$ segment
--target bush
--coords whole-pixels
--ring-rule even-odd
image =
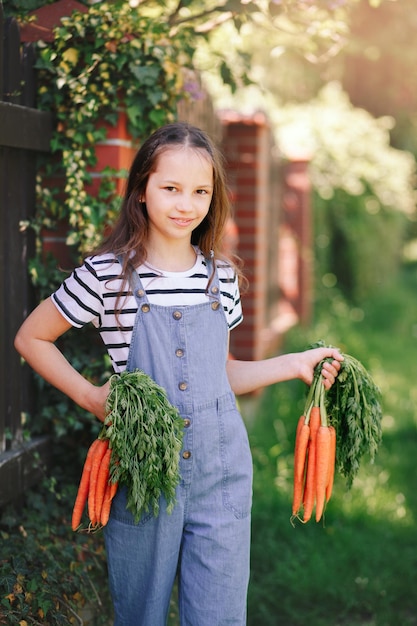
[[[387,117],[376,119],[364,110],[353,107],[337,83],[326,85],[316,100],[304,105],[288,106],[275,113],[275,120],[279,144],[284,153],[290,155],[295,146],[311,159],[310,171],[313,188],[315,255],[318,287],[324,283],[335,283],[350,300],[358,302],[384,280],[392,277],[399,268],[403,243],[407,235],[406,228],[415,217],[416,206],[414,189],[416,168],[414,157],[410,154],[390,147],[390,132],[394,121]]]
[[[402,260],[402,252],[406,235],[407,220],[403,213],[392,208],[379,204],[371,188],[367,186],[362,194],[355,196],[342,189],[335,188],[331,200],[323,198],[317,191],[313,193],[316,277],[317,290],[320,295],[320,288],[336,285],[351,302],[360,303],[365,296],[395,276]]]
[[[11,505],[4,510],[0,518],[0,534],[2,545],[7,545],[7,553],[0,560],[0,624],[27,626],[34,624],[49,626],[80,624],[95,626],[109,626],[112,613],[107,585],[106,563],[102,533],[92,534],[74,533],[71,529],[71,514],[76,491],[76,483],[69,485],[54,478],[45,478],[38,488],[29,491],[23,506]]]

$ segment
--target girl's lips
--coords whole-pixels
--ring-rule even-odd
[[[193,219],[189,218],[188,219],[184,218],[171,218],[172,221],[176,224],[180,226],[187,226],[193,223]]]

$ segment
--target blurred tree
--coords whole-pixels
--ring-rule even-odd
[[[417,67],[416,63],[417,45],[415,34],[417,30],[417,5],[415,0],[401,0],[401,2],[385,2],[377,9],[362,1],[351,11],[351,24],[352,38],[344,56],[343,79],[344,89],[349,93],[352,104],[364,108],[376,116],[391,114],[398,122],[392,132],[393,142],[399,147],[408,149],[417,154]]]
[[[291,155],[295,146],[311,156],[310,172],[313,188],[316,284],[318,293],[321,287],[337,286],[350,301],[357,304],[378,287],[385,284],[395,275],[402,260],[403,246],[415,218],[415,186],[416,164],[412,154],[391,147],[389,133],[393,124],[393,118],[389,116],[375,118],[368,112],[352,105],[339,83],[329,83],[309,104],[289,105],[276,109],[273,119],[277,132],[277,138],[282,151]]]
[[[357,106],[362,106],[376,116],[388,114],[394,115],[400,111],[413,112],[417,109],[417,67],[415,62],[417,46],[415,35],[417,28],[417,5],[415,0],[401,0],[401,2],[387,2],[376,9],[361,1],[352,11],[351,28],[354,37],[346,51],[344,79],[344,87],[349,92],[352,103]]]
[[[274,62],[284,51],[290,57],[292,68],[297,70],[297,63],[307,61],[315,64],[334,57],[348,42],[350,15],[358,3],[373,7],[397,1],[395,0],[130,0],[110,0],[108,4],[124,6],[128,5],[143,15],[163,21],[172,27],[172,37],[184,27],[193,31],[194,47],[209,45],[205,64],[200,69],[217,73],[233,92],[240,86],[246,86],[252,80],[258,81],[258,76],[249,77],[248,71],[255,66],[262,65],[272,82],[265,81],[265,88],[273,88],[276,74],[273,70]],[[54,0],[2,0],[6,15],[17,15],[26,20],[29,12],[46,4],[52,4]],[[94,0],[79,0],[88,6],[95,4]],[[308,96],[309,90],[304,88],[304,94]],[[270,61],[264,63],[266,55]]]

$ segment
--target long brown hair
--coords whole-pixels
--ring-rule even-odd
[[[221,244],[225,224],[231,213],[230,203],[227,190],[223,158],[209,137],[204,131],[185,122],[177,122],[160,127],[142,144],[133,161],[128,178],[119,216],[111,232],[95,252],[96,255],[111,252],[116,255],[122,255],[124,260],[122,274],[125,283],[132,268],[137,267],[146,260],[146,246],[148,235],[148,216],[145,203],[139,200],[144,196],[150,174],[155,171],[158,159],[164,151],[173,147],[188,147],[198,150],[206,150],[213,167],[213,193],[208,213],[202,222],[192,233],[191,243],[197,245],[205,257],[221,258]]]

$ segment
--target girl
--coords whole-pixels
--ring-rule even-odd
[[[222,231],[229,214],[229,204],[221,158],[205,133],[185,123],[175,123],[159,129],[143,144],[133,161],[121,210],[115,228],[94,256],[88,257],[49,299],[42,302],[23,323],[14,341],[18,351],[39,374],[103,422],[109,385],[95,386],[79,375],[54,344],[66,330],[91,322],[98,328],[116,372],[141,368],[167,390],[170,401],[177,406],[184,421],[184,438],[180,461],[181,482],[177,490],[177,505],[169,516],[162,501],[159,516],[144,515],[137,525],[126,508],[126,493],[122,487],[113,502],[110,521],[104,529],[111,591],[115,614],[115,626],[163,626],[166,622],[173,581],[178,574],[179,603],[182,626],[243,626],[246,622],[246,596],[249,574],[249,557],[252,462],[246,431],[235,402],[235,394],[247,393],[266,385],[295,378],[312,383],[314,367],[327,356],[334,360],[323,365],[323,384],[329,389],[337,374],[342,357],[337,350],[322,348],[251,363],[228,359],[228,333],[243,320],[236,271],[220,254]]]

